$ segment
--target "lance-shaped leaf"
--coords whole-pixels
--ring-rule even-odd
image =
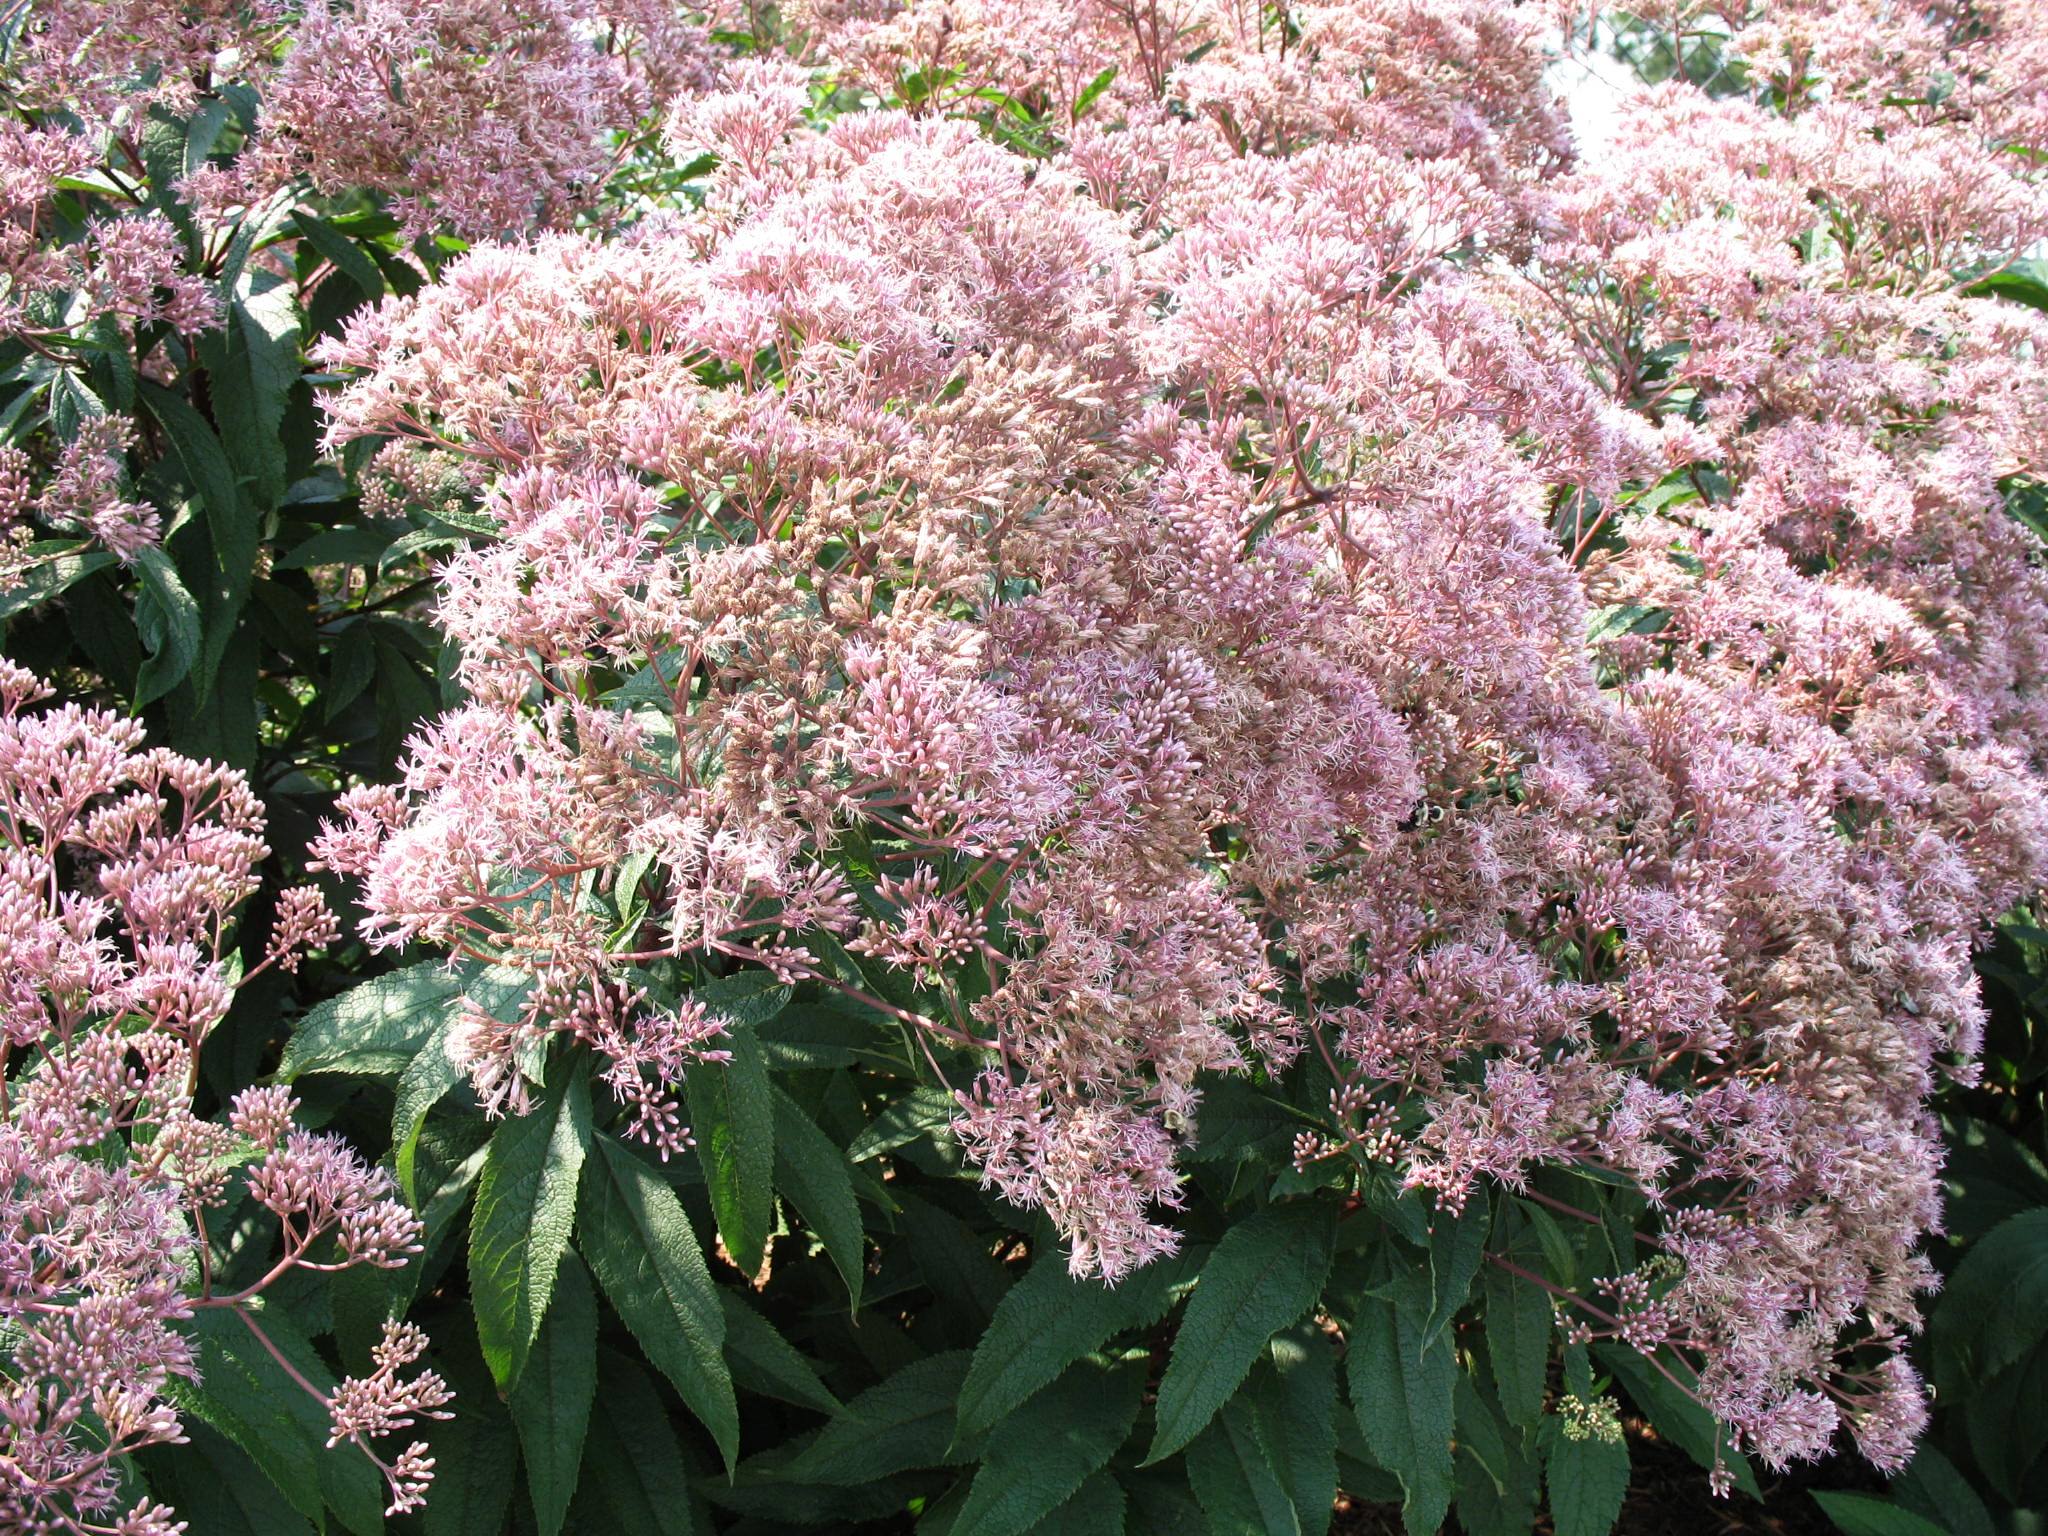
[[[571,1252],[561,1256],[551,1303],[519,1381],[508,1400],[526,1468],[539,1536],[558,1536],[578,1480],[596,1385],[597,1307],[584,1267]]]
[[[726,1324],[696,1235],[674,1192],[621,1143],[601,1136],[579,1207],[579,1245],[603,1291],[652,1362],[665,1374],[718,1445],[729,1469],[737,1461],[738,1415],[733,1385],[723,1353]]]
[[[533,1340],[548,1309],[555,1279],[575,1221],[578,1185],[592,1137],[588,1063],[579,1060],[526,1115],[507,1118],[494,1133],[485,1160],[470,1232],[469,1270],[472,1296],[483,1355],[502,1391],[511,1389],[519,1380]]]
[[[1203,1268],[1175,1341],[1158,1396],[1156,1433],[1147,1461],[1156,1462],[1191,1442],[1242,1382],[1254,1361],[1274,1334],[1300,1319],[1318,1298],[1332,1265],[1335,1210],[1322,1204],[1302,1202],[1263,1209],[1232,1228]]]

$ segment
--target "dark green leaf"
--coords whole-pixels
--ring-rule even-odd
[[[1008,1416],[994,1432],[959,1519],[960,1529],[981,1536],[1019,1536],[1063,1505],[1089,1477],[1103,1469],[1122,1445],[1137,1415],[1144,1378],[1142,1363],[1112,1368],[1084,1360]]]
[[[550,1305],[519,1382],[507,1401],[523,1455],[539,1536],[555,1536],[561,1529],[577,1483],[596,1385],[597,1308],[587,1275],[573,1252],[562,1254]]]
[[[716,1291],[725,1319],[725,1349],[740,1378],[754,1392],[829,1414],[837,1411],[842,1404],[824,1385],[811,1361],[797,1350],[735,1288],[721,1287]]]
[[[1240,1399],[1230,1402],[1188,1447],[1185,1458],[1188,1474],[1211,1536],[1300,1536],[1299,1515],[1287,1489],[1262,1444],[1248,1406]]]
[[[1535,1284],[1489,1264],[1483,1282],[1487,1352],[1502,1408],[1511,1423],[1532,1427],[1540,1418],[1545,1398],[1551,1341],[1552,1309],[1548,1294]]]
[[[148,653],[137,680],[135,704],[138,708],[163,696],[187,677],[200,657],[203,635],[199,608],[164,549],[152,546],[137,551],[135,566],[143,587],[136,604],[136,626]]]
[[[470,1232],[469,1274],[479,1339],[486,1361],[502,1391],[516,1386],[548,1305],[576,1215],[579,1180],[592,1138],[588,1064],[578,1061],[573,1070],[561,1072],[556,1083],[527,1114],[508,1118],[496,1129],[486,1155]]]
[[[1565,1420],[1557,1419],[1547,1426],[1548,1448],[1545,1465],[1545,1483],[1556,1536],[1608,1536],[1618,1519],[1629,1481],[1630,1459],[1626,1443],[1620,1439],[1617,1425],[1612,1441],[1592,1432],[1577,1440],[1564,1432]]]
[[[482,1401],[457,1399],[454,1420],[433,1427],[431,1446],[435,1460],[435,1479],[427,1500],[424,1521],[425,1536],[502,1536],[514,1493],[518,1446],[502,1405],[485,1397]]]
[[[334,1390],[332,1374],[276,1307],[264,1308],[260,1298],[241,1307],[200,1310],[186,1327],[196,1343],[202,1381],[174,1386],[176,1401],[239,1445],[263,1470],[293,1507],[318,1525],[328,1509],[357,1536],[377,1536],[382,1531],[383,1483],[370,1461],[353,1447],[326,1447],[330,1421],[324,1404],[296,1383],[251,1328],[252,1319],[297,1372],[323,1394]]]
[[[1274,1336],[1241,1395],[1249,1401],[1258,1439],[1293,1508],[1296,1522],[1305,1536],[1320,1536],[1328,1527],[1337,1490],[1336,1455],[1336,1364],[1332,1341],[1320,1328],[1309,1322]]]
[[[1235,1391],[1270,1337],[1305,1315],[1320,1293],[1332,1261],[1336,1213],[1327,1205],[1308,1202],[1265,1208],[1231,1228],[1203,1268],[1175,1342],[1159,1392],[1156,1435],[1147,1460],[1153,1463],[1187,1444]]]
[[[1055,1248],[1039,1255],[1023,1280],[1007,1290],[973,1355],[972,1365],[959,1395],[959,1422],[963,1435],[979,1434],[1063,1372],[1070,1363],[1099,1348],[1121,1329],[1149,1326],[1165,1315],[1174,1300],[1174,1286],[1189,1273],[1186,1260],[1163,1260],[1146,1267],[1113,1289],[1094,1279],[1076,1280],[1068,1271],[1065,1256]]]
[[[1836,1528],[1847,1536],[1952,1536],[1947,1528],[1875,1495],[1850,1492],[1816,1492],[1812,1495]]]
[[[1410,1533],[1434,1532],[1441,1525],[1452,1498],[1453,1389],[1457,1366],[1449,1338],[1441,1335],[1425,1348],[1423,1340],[1433,1296],[1428,1276],[1410,1270],[1393,1283],[1385,1293],[1366,1296],[1349,1336],[1346,1362],[1353,1407],[1360,1428],[1376,1462],[1397,1475],[1405,1491],[1404,1518]]]
[[[776,1187],[815,1232],[847,1288],[852,1309],[859,1309],[864,1272],[864,1243],[861,1219],[846,1156],[781,1088],[772,1088],[774,1137],[774,1175]]]
[[[1733,1485],[1754,1498],[1762,1498],[1748,1458],[1729,1448],[1726,1432],[1690,1394],[1676,1386],[1635,1351],[1619,1344],[1602,1343],[1594,1347],[1602,1364],[1620,1380],[1660,1434],[1680,1446],[1703,1468],[1712,1469],[1718,1460],[1731,1474]],[[1681,1361],[1667,1361],[1665,1368],[1689,1384],[1697,1378]]]
[[[369,980],[307,1011],[299,1021],[285,1049],[278,1073],[287,1081],[314,1071],[376,1076],[401,1072],[409,1065],[463,995],[464,979],[441,961],[428,961]]]
[[[953,1351],[920,1359],[852,1399],[789,1466],[789,1475],[797,1480],[832,1485],[857,1485],[915,1468],[962,1464],[974,1460],[966,1451],[953,1448],[956,1401],[970,1361],[965,1351]]]
[[[718,1228],[728,1254],[743,1273],[752,1277],[761,1268],[773,1215],[775,1106],[757,1042],[745,1031],[735,1031],[723,1043],[730,1054],[730,1061],[695,1063],[688,1069],[687,1090],[692,1128]]]
[[[1938,1359],[1944,1378],[1958,1382],[1992,1376],[2033,1350],[2048,1334],[2048,1206],[2009,1217],[1968,1248],[1960,1265],[1943,1288],[1936,1312]]]
[[[725,1321],[696,1236],[675,1193],[616,1139],[599,1137],[597,1157],[584,1183],[579,1212],[579,1245],[605,1294],[649,1358],[669,1379],[716,1441],[729,1469],[736,1461],[738,1441],[738,1416],[732,1380],[723,1356]]]
[[[696,1536],[709,1526],[699,1519],[684,1455],[668,1422],[668,1412],[651,1379],[631,1360],[608,1351],[599,1352],[599,1385],[586,1450],[585,1472],[577,1489],[575,1530],[582,1536]]]

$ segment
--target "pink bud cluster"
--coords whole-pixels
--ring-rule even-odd
[[[1772,1465],[1823,1453],[1844,1428],[1881,1467],[1903,1462],[1925,1407],[1901,1348],[1934,1275],[1916,1246],[1939,1219],[1934,1084],[1969,1071],[1981,1023],[1969,952],[1988,920],[2041,882],[2048,846],[2043,553],[2004,496],[2048,467],[2048,322],[1964,287],[2048,236],[2037,73],[2048,16],[2027,5],[1929,9],[1884,47],[1860,7],[1765,6],[1730,24],[1754,91],[1720,98],[1682,81],[1638,94],[1609,152],[1577,164],[1530,16],[1496,0],[1351,0],[1260,6],[889,2],[792,11],[807,55],[886,91],[915,74],[938,96],[808,127],[812,80],[796,63],[748,61],[672,116],[676,153],[719,156],[704,202],[610,242],[569,236],[478,249],[431,288],[356,319],[323,359],[353,380],[332,399],[336,438],[382,434],[388,485],[472,483],[501,533],[447,563],[440,609],[470,698],[413,743],[403,786],[354,792],[318,851],[362,884],[373,943],[428,942],[538,978],[517,1029],[475,1030],[478,1088],[515,1109],[518,1053],[549,1032],[631,1027],[630,970],[676,956],[864,995],[941,1045],[986,1052],[954,1129],[991,1184],[1055,1221],[1079,1270],[1114,1279],[1172,1247],[1178,1144],[1199,1129],[1200,1073],[1317,1052],[1335,1085],[1328,1131],[1296,1146],[1303,1169],[1375,1161],[1457,1210],[1482,1178],[1521,1192],[1543,1166],[1587,1168],[1648,1196],[1647,1266],[1581,1302],[1586,1332],[1688,1355],[1704,1402]],[[1031,161],[935,110],[982,90],[1046,107],[1065,142]],[[873,967],[918,979],[922,1012],[881,1001]],[[1968,112],[1913,93],[1937,70]]]
[[[200,1308],[233,1308],[270,1348],[254,1306],[264,1289],[294,1268],[399,1267],[419,1248],[420,1226],[382,1170],[369,1168],[337,1136],[292,1128],[295,1101],[285,1088],[249,1088],[220,1122],[195,1114],[198,1052],[242,979],[228,934],[266,856],[261,808],[240,774],[144,745],[139,723],[74,705],[31,710],[49,689],[24,670],[0,660],[0,1207],[0,1314],[9,1328],[0,1397],[0,1524],[13,1531],[169,1533],[184,1529],[161,1504],[125,1510],[121,1459],[142,1446],[184,1438],[171,1388],[201,1375],[197,1349],[182,1326]],[[408,1422],[396,1408],[379,1420],[367,1410],[380,1400],[432,1412],[447,1398],[432,1372],[398,1387],[380,1363],[380,1375],[336,1392],[336,1435],[356,1440]],[[209,1236],[208,1220],[238,1194],[275,1217],[279,1239],[263,1274],[235,1288],[217,1284],[216,1265],[241,1256]],[[264,969],[336,934],[316,890],[287,891]],[[418,1501],[419,1448],[389,1468],[396,1506]]]

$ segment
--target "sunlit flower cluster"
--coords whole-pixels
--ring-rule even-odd
[[[351,379],[331,402],[335,439],[381,436],[380,494],[466,483],[499,532],[449,561],[439,608],[468,698],[413,743],[402,785],[353,792],[317,851],[361,884],[373,943],[428,943],[537,978],[516,1026],[470,1030],[465,1058],[487,1103],[517,1110],[520,1054],[551,1031],[657,1042],[614,1086],[664,1151],[682,1134],[648,1084],[717,1035],[642,991],[644,967],[749,968],[851,994],[913,1027],[959,1091],[958,1140],[991,1185],[1054,1220],[1078,1270],[1114,1280],[1173,1247],[1181,1143],[1200,1134],[1202,1074],[1311,1059],[1331,1083],[1329,1123],[1296,1146],[1303,1175],[1381,1165],[1454,1211],[1484,1182],[1534,1194],[1539,1169],[1582,1168],[1641,1191],[1649,1264],[1577,1300],[1582,1332],[1686,1356],[1704,1402],[1770,1464],[1823,1454],[1845,1428],[1879,1466],[1901,1465],[1926,1411],[1901,1349],[1933,1273],[1916,1248],[1939,1218],[1935,1082],[1969,1070],[1982,1022],[1969,955],[1986,922],[2039,883],[2048,852],[2042,550],[2004,504],[2048,459],[2047,323],[1968,284],[2048,237],[2035,7],[1933,7],[1886,33],[1855,8],[1791,5],[1724,20],[1722,95],[1679,80],[1638,94],[1609,153],[1577,164],[1531,16],[1493,0],[1344,0],[1300,7],[921,3],[792,8],[800,62],[750,60],[671,115],[674,154],[716,156],[701,202],[608,241],[574,234],[477,249],[434,286],[358,318],[322,360]],[[1044,108],[1059,137],[1027,154],[957,117],[995,95]],[[818,113],[829,69],[902,106]]]

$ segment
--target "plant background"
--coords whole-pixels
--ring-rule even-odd
[[[1184,1253],[1111,1290],[1071,1280],[1049,1229],[979,1188],[944,1130],[952,1109],[911,1044],[820,990],[673,968],[653,983],[714,1001],[738,1021],[733,1061],[688,1083],[700,1153],[661,1163],[594,1122],[586,1066],[557,1059],[536,1114],[493,1126],[435,1065],[464,982],[429,955],[374,956],[351,939],[246,989],[204,1050],[202,1096],[212,1103],[271,1073],[297,1087],[309,1118],[386,1157],[428,1221],[427,1253],[405,1270],[302,1278],[270,1313],[334,1374],[365,1368],[383,1318],[402,1311],[427,1327],[459,1412],[431,1435],[441,1474],[427,1511],[390,1526],[437,1536],[903,1530],[930,1534],[1325,1530],[1337,1495],[1427,1530],[1450,1509],[1470,1536],[1596,1536],[1613,1525],[1630,1477],[1630,1444],[1567,1434],[1560,1398],[1614,1396],[1652,1456],[1731,1457],[1738,1511],[1760,1486],[1689,1399],[1627,1351],[1564,1345],[1547,1301],[1481,1252],[1527,1261],[1566,1286],[1623,1269],[1634,1195],[1557,1174],[1554,1193],[1599,1211],[1601,1225],[1567,1232],[1537,1204],[1496,1194],[1449,1221],[1386,1179],[1350,1196],[1290,1169],[1290,1144],[1329,1096],[1320,1063],[1212,1087],[1191,1164]],[[435,554],[476,533],[458,513],[374,516],[360,490],[364,453],[323,454],[309,346],[363,304],[413,287],[465,247],[451,236],[406,240],[394,218],[361,195],[305,202],[199,261],[230,310],[180,392],[140,377],[118,332],[54,354],[0,342],[0,427],[15,441],[111,410],[138,420],[137,482],[165,515],[167,559],[127,570],[103,554],[52,544],[29,582],[0,597],[5,653],[81,698],[137,712],[156,741],[245,770],[271,813],[269,891],[310,878],[303,851],[341,786],[389,779],[410,729],[456,696],[429,611]],[[2048,913],[2012,912],[1978,962],[1993,1018],[1982,1085],[1941,1101],[1950,1147],[1948,1232],[1934,1251],[1949,1281],[1914,1354],[1937,1388],[1934,1426],[1912,1467],[1888,1485],[1836,1462],[1776,1491],[1767,1519],[1807,1523],[1817,1509],[1849,1536],[1986,1536],[2042,1530],[2048,1472]],[[268,1363],[218,1338],[187,1405],[191,1444],[146,1452],[139,1473],[207,1536],[376,1530],[305,1476],[319,1428],[256,1404],[293,1391]],[[240,103],[150,125],[151,196],[171,211],[174,174],[233,152]],[[630,152],[598,218],[691,191],[691,172]],[[1027,146],[1049,131],[1021,103],[968,103],[990,131]],[[1616,49],[1646,79],[1673,69],[1662,43],[1623,30]],[[2006,277],[2005,297],[2048,310],[2048,273],[2037,265]],[[260,895],[244,916],[244,950],[260,955],[270,919]],[[2041,488],[2014,487],[2013,514],[2048,527]],[[530,1347],[502,1322],[545,1306]],[[1323,1314],[1359,1320],[1342,1359]],[[79,187],[58,212],[82,224],[95,193]],[[353,933],[347,886],[323,883]],[[258,258],[287,251],[289,277]]]

